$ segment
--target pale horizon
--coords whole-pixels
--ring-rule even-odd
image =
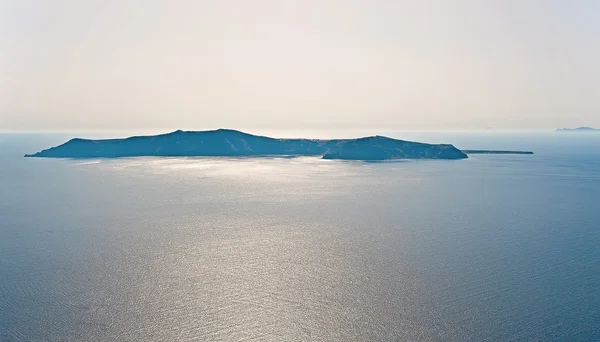
[[[547,131],[584,126],[600,127],[600,40],[600,3],[588,1],[559,2],[537,1],[433,1],[426,4],[418,1],[254,1],[182,1],[175,4],[161,1],[7,1],[0,5],[0,98],[0,132],[137,132],[162,133],[177,130],[236,129],[250,132],[279,131]]]

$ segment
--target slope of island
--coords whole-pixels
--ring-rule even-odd
[[[334,139],[330,140],[308,139],[280,139],[254,135],[234,130],[220,129],[211,131],[176,131],[171,133],[153,136],[139,136],[122,139],[90,140],[86,139],[73,139],[59,146],[50,148],[24,157],[67,158],[106,158],[152,156],[228,156],[232,157],[249,156],[321,156],[326,159],[362,160],[419,159],[465,159],[467,155],[452,145],[419,143],[394,139],[381,136],[376,136],[354,139]]]

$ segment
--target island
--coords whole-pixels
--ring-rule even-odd
[[[165,134],[150,136],[137,136],[121,139],[113,139],[95,140],[75,138],[61,145],[47,149],[37,153],[25,155],[25,157],[58,158],[110,158],[151,156],[162,157],[207,157],[294,156],[319,156],[325,159],[378,161],[401,159],[465,159],[469,153],[478,154],[532,154],[532,152],[494,151],[468,150],[462,151],[450,144],[431,144],[400,140],[382,136],[374,136],[351,139],[285,139],[254,135],[231,129],[219,129],[208,131],[177,131]]]
[[[138,136],[121,139],[91,140],[75,138],[59,146],[53,147],[24,157],[65,158],[109,158],[151,156],[173,157],[178,156],[219,156],[234,157],[257,156],[320,156],[326,159],[361,160],[422,159],[465,159],[467,155],[452,145],[446,144],[429,144],[399,140],[381,136],[376,136],[353,139],[280,139],[254,135],[231,129],[219,129],[210,131],[177,131],[170,133],[152,136]]]
[[[565,133],[563,132],[575,133],[579,133],[596,132],[600,132],[600,129],[598,129],[590,127],[579,127],[577,128],[561,128],[556,130],[556,132]]]

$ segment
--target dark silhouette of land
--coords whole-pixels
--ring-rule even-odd
[[[234,130],[220,129],[211,131],[176,131],[171,133],[153,136],[139,136],[121,139],[92,140],[75,138],[59,146],[50,148],[24,157],[69,158],[109,158],[151,156],[224,156],[233,157],[256,156],[321,156],[325,159],[358,160],[375,161],[398,159],[461,159],[468,158],[466,153],[449,144],[428,144],[394,139],[382,136],[375,136],[353,139],[280,139],[254,135]],[[474,153],[528,153],[526,152],[493,151],[470,151]]]
[[[571,132],[575,133],[580,132],[578,133],[587,132],[600,132],[600,129],[598,129],[590,127],[579,127],[577,128],[561,128],[556,130],[556,132]]]
[[[530,151],[512,151],[492,150],[461,150],[465,153],[469,155],[470,154],[508,154],[527,155],[533,155],[534,153]]]
[[[336,139],[330,140],[308,139],[279,139],[249,134],[234,130],[221,129],[217,130],[194,132],[176,131],[171,133],[153,136],[140,136],[123,139],[94,140],[80,139],[73,139],[61,145],[25,157],[70,158],[107,158],[149,156],[265,156],[271,155],[304,156],[322,156],[327,159],[370,160],[381,160],[409,158],[414,159],[458,159],[467,158],[466,154],[451,145],[442,144],[438,145],[412,142],[377,136],[354,139]]]

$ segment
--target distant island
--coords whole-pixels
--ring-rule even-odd
[[[600,132],[600,129],[598,129],[590,127],[580,127],[576,128],[561,128],[556,130],[556,132]]]
[[[195,156],[221,156],[234,157],[257,156],[320,156],[324,159],[379,161],[399,159],[460,159],[469,158],[466,153],[449,144],[431,144],[399,140],[381,136],[374,136],[352,139],[280,139],[254,135],[230,129],[219,129],[210,131],[177,131],[170,133],[152,136],[138,136],[121,139],[92,140],[75,138],[59,146],[50,148],[24,157],[65,158],[108,158],[154,156],[168,157]],[[515,153],[520,154],[528,152],[495,151],[485,151],[487,153]],[[484,151],[471,151],[473,153],[483,153]]]

